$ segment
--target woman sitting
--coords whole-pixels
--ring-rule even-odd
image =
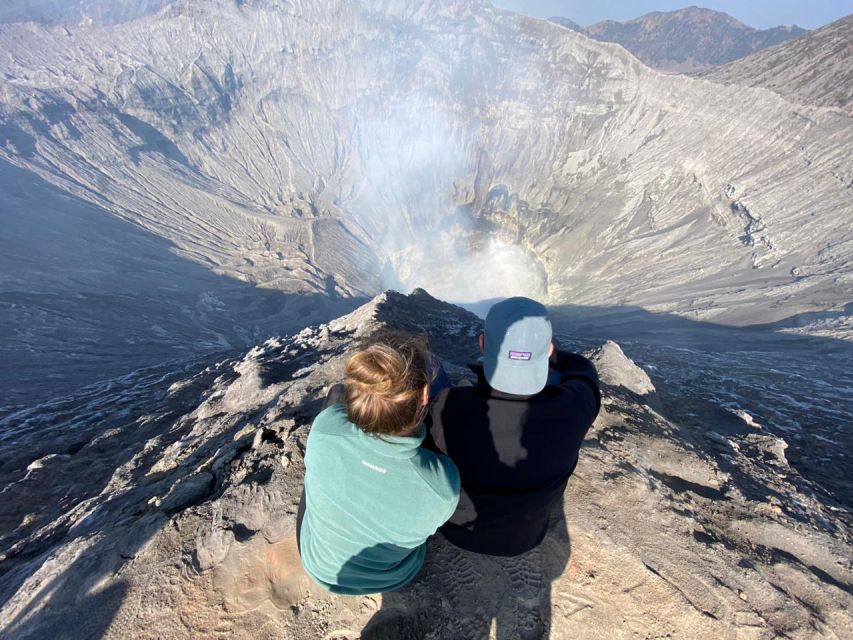
[[[420,447],[427,433],[422,422],[428,406],[431,377],[425,340],[411,336],[387,336],[355,353],[346,364],[344,386],[338,385],[330,391],[327,407],[315,418],[306,444],[304,513],[297,527],[302,563],[307,573],[319,584],[333,593],[356,595],[396,590],[416,577],[424,561],[427,538],[453,514],[458,501],[460,484],[458,471],[449,458]]]

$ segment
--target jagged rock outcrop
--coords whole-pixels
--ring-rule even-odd
[[[430,543],[427,563],[418,579],[403,591],[383,597],[334,597],[316,590],[300,573],[292,533],[304,468],[302,458],[308,429],[328,386],[339,381],[346,353],[361,337],[388,326],[429,333],[435,350],[457,380],[476,353],[481,320],[420,290],[407,296],[388,291],[345,317],[266,342],[238,357],[157,376],[155,372],[31,412],[14,439],[0,442],[0,493],[3,497],[0,634],[21,640],[50,637],[287,638],[482,638],[495,618],[498,632],[516,638],[598,638],[624,634],[701,638],[842,638],[852,623],[851,513],[818,493],[777,455],[784,444],[721,407],[707,406],[685,422],[675,422],[649,406],[632,390],[642,373],[610,342],[598,354],[607,378],[603,411],[588,437],[562,509],[555,512],[551,530],[538,550],[514,560],[461,553],[438,537]],[[78,418],[101,411],[100,419],[79,425]]]
[[[646,68],[619,46],[596,41],[551,23],[498,11],[484,1],[218,0],[204,3],[177,1],[153,15],[115,25],[45,26],[30,23],[0,25],[0,115],[0,213],[5,243],[0,301],[11,322],[1,355],[17,374],[3,381],[15,403],[50,397],[41,371],[55,374],[53,395],[159,361],[171,350],[177,357],[249,345],[314,311],[311,322],[326,321],[344,310],[322,308],[322,301],[366,299],[388,286],[424,286],[458,301],[477,301],[521,292],[554,304],[629,306],[742,325],[831,310],[851,298],[850,180],[851,118],[836,111],[795,105],[769,92],[662,74]]]
[[[837,108],[853,116],[853,43],[853,15],[849,15],[808,34],[780,44],[705,73],[701,77],[717,82],[747,87],[761,87],[769,89],[795,103]]]
[[[594,351],[590,356],[598,371],[601,383],[611,386],[621,386],[641,396],[656,392],[655,388],[647,373],[624,354],[619,345],[611,340],[607,340],[602,346]]]

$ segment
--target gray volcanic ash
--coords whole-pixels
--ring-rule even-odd
[[[422,284],[453,300],[471,302],[524,290],[553,304],[630,305],[724,323],[766,323],[806,314],[834,313],[851,298],[851,122],[838,111],[795,105],[771,93],[652,72],[617,46],[601,43],[552,24],[499,11],[482,2],[294,2],[271,0],[238,3],[174,3],[152,16],[109,26],[53,27],[14,23],[0,27],[0,44],[9,54],[0,60],[0,157],[26,174],[6,171],[0,207],[7,247],[27,239],[28,260],[6,260],[0,285],[10,339],[2,342],[3,359],[26,373],[3,384],[14,401],[49,396],[26,362],[33,360],[56,375],[53,395],[97,379],[96,367],[77,367],[73,354],[91,351],[90,330],[64,312],[70,296],[92,296],[119,266],[99,250],[87,264],[83,227],[53,237],[43,231],[61,227],[64,207],[45,182],[97,210],[99,220],[124,219],[128,246],[159,241],[178,287],[194,301],[179,310],[128,300],[126,316],[145,318],[126,327],[105,313],[96,332],[118,338],[97,365],[115,375],[127,344],[157,344],[192,353],[251,344],[251,336],[272,335],[276,323],[303,322],[306,308],[327,319],[340,311],[315,301],[340,299],[351,305],[391,284],[405,289]],[[247,332],[242,293],[278,291]],[[155,276],[160,260],[149,252],[133,270]],[[175,326],[184,322],[210,337],[194,341]],[[149,360],[135,359],[133,366],[154,364],[164,357],[158,346]],[[223,278],[199,283],[198,266]]]

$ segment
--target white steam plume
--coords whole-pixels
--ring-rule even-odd
[[[476,119],[453,113],[426,100],[410,100],[392,110],[387,117],[360,122],[357,127],[362,149],[360,189],[348,206],[354,218],[378,243],[385,267],[382,277],[383,286],[407,291],[420,286],[448,301],[473,304],[485,300],[522,295],[545,300],[547,279],[543,267],[530,252],[486,231],[484,225],[478,225],[470,206],[474,202],[473,178],[476,173],[480,146],[477,139],[478,127]]]

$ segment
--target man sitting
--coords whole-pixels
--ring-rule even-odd
[[[484,356],[482,366],[472,366],[479,379],[475,386],[444,389],[431,406],[431,446],[450,457],[459,469],[462,493],[455,512],[441,530],[447,540],[461,548],[490,555],[513,556],[527,552],[539,544],[545,536],[551,509],[562,499],[567,482],[576,466],[581,443],[601,408],[596,369],[587,358],[554,348],[551,325],[544,306],[528,298],[516,297],[495,304],[488,313],[480,343]]]

